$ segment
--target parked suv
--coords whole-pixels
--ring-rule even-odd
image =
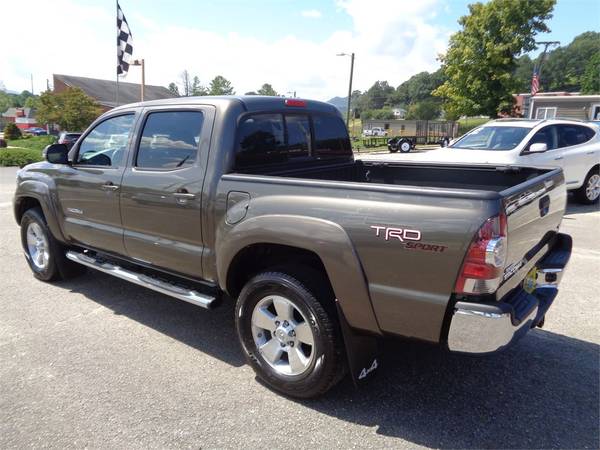
[[[567,189],[574,191],[577,200],[583,203],[597,203],[600,197],[600,127],[595,123],[564,119],[537,120],[519,119],[502,119],[489,122],[469,132],[450,144],[447,148],[420,154],[413,160],[424,161],[471,163],[508,164],[562,167],[564,172]]]
[[[83,133],[77,132],[61,132],[58,139],[58,143],[66,145],[69,149],[72,147],[82,134]]]

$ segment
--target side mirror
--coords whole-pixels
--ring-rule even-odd
[[[69,150],[66,144],[51,144],[46,147],[43,151],[43,156],[49,163],[56,164],[68,164],[68,154]]]
[[[531,144],[528,150],[529,153],[537,153],[546,152],[547,150],[547,144],[545,143],[533,143],[535,144]]]

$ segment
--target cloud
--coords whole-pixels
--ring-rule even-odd
[[[345,29],[334,29],[323,39],[311,39],[305,36],[300,28],[276,39],[268,40],[243,32],[218,33],[204,30],[199,26],[194,28],[165,23],[158,18],[144,16],[143,12],[125,11],[134,36],[134,58],[146,58],[146,83],[165,86],[178,79],[181,71],[186,69],[206,84],[217,74],[230,79],[237,93],[256,90],[264,83],[271,83],[280,94],[295,91],[302,97],[326,100],[334,96],[346,96],[350,58],[334,56],[341,52],[355,52],[354,89],[366,90],[377,80],[388,80],[394,87],[417,72],[435,70],[439,65],[435,58],[447,47],[448,31],[435,26],[433,13],[443,0],[422,0],[415,2],[345,0],[337,3],[338,13],[350,15],[352,26]],[[19,36],[19,45],[5,45],[0,76],[7,88],[16,90],[29,89],[29,76],[33,73],[37,92],[45,87],[46,77],[51,80],[52,72],[114,80],[116,60],[114,41],[115,27],[113,9],[88,6],[71,0],[31,0],[27,2],[10,2],[10,17],[28,17],[28,28],[38,33],[25,33],[17,20],[3,23],[3,36]],[[63,11],[69,11],[69,27],[48,27],[48,23],[64,23]],[[139,68],[132,67],[126,81],[140,82]],[[41,51],[22,51],[35,48]],[[37,11],[33,16],[29,10]]]
[[[322,13],[318,10],[314,9],[309,9],[311,10],[305,10],[301,12],[301,15],[304,17],[309,18],[318,19],[322,17]]]

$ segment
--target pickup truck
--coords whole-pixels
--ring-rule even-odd
[[[336,107],[321,102],[256,96],[240,96],[167,99],[120,106],[98,117],[71,149],[57,143],[44,149],[46,161],[29,165],[18,172],[14,209],[27,262],[36,278],[45,282],[76,275],[87,267],[206,308],[235,300],[235,320],[240,343],[250,365],[266,385],[289,396],[305,398],[323,394],[348,373],[358,385],[378,367],[377,343],[383,337],[401,337],[430,342],[453,352],[482,356],[504,349],[531,328],[542,325],[571,253],[571,237],[558,232],[567,199],[562,169],[539,169],[530,167],[355,161],[346,127]]]

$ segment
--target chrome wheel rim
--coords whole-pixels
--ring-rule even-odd
[[[290,300],[282,296],[271,295],[265,297],[258,302],[254,308],[251,320],[253,338],[258,351],[267,363],[280,375],[294,376],[300,375],[308,370],[315,356],[314,343],[314,336],[309,323],[304,315]]]
[[[408,152],[410,149],[410,144],[406,142],[405,142],[401,144],[401,150],[404,152]]]
[[[48,241],[42,229],[39,224],[33,222],[28,225],[26,236],[27,240],[27,247],[29,255],[33,264],[37,269],[44,270],[48,266],[49,258],[49,248]]]
[[[600,196],[600,175],[594,173],[589,179],[586,188],[586,196],[591,202]]]

